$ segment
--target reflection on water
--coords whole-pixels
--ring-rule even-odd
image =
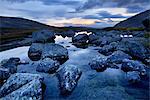
[[[21,60],[28,59],[28,54],[27,54],[29,47],[30,46],[27,46],[23,47],[19,47],[12,49],[0,52],[0,61],[2,61],[4,59],[8,59],[12,57],[19,57]]]

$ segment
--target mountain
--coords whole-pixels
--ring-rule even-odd
[[[50,28],[50,26],[48,25],[43,24],[35,21],[23,18],[13,17],[8,17],[0,16],[0,28],[10,28],[25,29],[37,29]]]
[[[2,44],[9,40],[14,40],[26,37],[29,35],[31,35],[33,31],[36,31],[42,29],[48,29],[52,30],[56,29],[56,27],[47,25],[39,22],[23,18],[14,17],[10,17],[0,16],[0,44]]]
[[[125,20],[120,22],[113,27],[118,28],[144,28],[143,23],[142,25],[142,21],[144,21],[146,19],[150,19],[150,10],[147,10],[143,12],[129,18]]]

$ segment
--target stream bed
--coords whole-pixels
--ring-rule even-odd
[[[149,82],[147,79],[143,79],[140,83],[136,84],[129,84],[125,77],[126,73],[125,73],[119,69],[115,69],[109,68],[103,72],[96,72],[95,70],[91,70],[90,66],[88,64],[92,59],[98,55],[102,56],[104,56],[97,52],[98,47],[94,47],[90,46],[89,47],[84,49],[75,47],[71,42],[71,38],[66,37],[64,38],[60,36],[56,36],[55,43],[63,46],[68,49],[69,55],[69,59],[62,65],[73,64],[79,67],[79,68],[82,72],[81,78],[79,79],[77,87],[75,89],[70,96],[64,97],[63,97],[59,94],[58,81],[55,75],[56,74],[49,74],[36,72],[36,67],[35,65],[29,66],[19,65],[18,67],[18,71],[16,72],[21,72],[36,73],[40,74],[45,77],[44,78],[44,82],[46,85],[46,89],[44,93],[44,100],[109,100],[133,100],[148,100],[149,96]],[[0,52],[0,61],[4,59],[7,59],[11,57],[20,57],[22,61],[23,60],[28,61],[31,63],[33,62],[29,60],[27,52],[28,52],[29,46],[24,46],[26,47],[20,47],[13,49]]]

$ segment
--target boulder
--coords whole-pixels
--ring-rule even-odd
[[[53,32],[48,30],[41,30],[39,31],[33,32],[32,35],[33,43],[49,43],[54,42],[55,36]]]
[[[96,70],[98,72],[102,72],[106,70],[108,66],[107,59],[107,58],[102,56],[98,56],[94,58],[93,57],[92,62],[91,60],[89,64],[91,68],[91,69]]]
[[[33,61],[37,61],[41,59],[42,52],[43,48],[43,44],[39,43],[32,43],[32,44],[29,49],[28,53],[28,57]]]
[[[9,58],[8,60],[2,61],[1,66],[3,68],[4,68],[8,69],[11,74],[18,72],[17,71],[17,66],[20,62],[20,58]]]
[[[135,83],[140,82],[141,79],[139,75],[139,72],[135,71],[130,71],[132,72],[127,72],[127,80],[131,83]]]
[[[107,62],[119,64],[122,63],[123,60],[126,59],[132,59],[132,57],[131,56],[127,54],[122,51],[114,51],[116,52],[112,52],[114,53],[110,55],[107,60],[109,61]]]
[[[71,93],[75,88],[80,77],[82,73],[77,67],[78,66],[72,65],[67,65],[65,66],[61,69],[59,70],[56,76],[57,76],[59,82],[59,86],[61,95],[65,95],[64,96],[71,94]]]
[[[68,50],[62,46],[57,44],[51,43],[48,43],[44,44],[44,47],[42,53],[42,58],[50,58],[59,62],[61,63],[59,64],[63,64],[67,59],[68,61]]]
[[[149,55],[149,53],[147,49],[140,43],[136,41],[132,41],[131,39],[131,41],[127,40],[123,40],[125,41],[121,41],[118,46],[117,49],[117,50],[121,50],[129,54],[134,58],[144,61],[146,60],[144,59],[147,59]]]
[[[117,42],[113,42],[108,45],[103,46],[102,48],[98,50],[98,52],[106,56],[111,55],[115,50],[116,52],[116,50],[118,43]]]
[[[89,37],[89,43],[91,44],[95,44],[95,41],[99,39],[99,37],[98,36],[94,34],[90,34]]]
[[[112,42],[116,42],[121,41],[121,37],[117,36],[112,36],[114,37],[110,36],[104,36],[102,37],[98,35],[91,35],[89,39],[89,40],[91,44],[95,44],[95,45],[103,47],[105,45],[107,45],[111,43]]]
[[[12,58],[2,60],[1,62],[1,66],[6,66],[4,65],[11,64],[18,65],[20,62],[20,58],[16,57],[12,57]]]
[[[29,58],[34,61],[40,60],[42,57],[42,59],[47,58],[51,58],[51,59],[59,61],[61,64],[65,62],[68,58],[68,50],[62,46],[57,44],[51,43],[42,44],[40,43],[33,43],[29,49],[28,54]]]
[[[17,72],[17,66],[13,64],[5,64],[5,65],[1,67],[8,69],[11,74],[13,74]]]
[[[49,73],[55,73],[56,71],[59,67],[59,63],[58,62],[53,60],[49,58],[45,58],[45,59],[39,61],[38,65],[37,66],[36,71],[40,72]]]
[[[79,34],[77,35],[72,38],[72,42],[75,43],[81,43],[85,44],[89,42],[88,41],[89,38],[87,34]]]
[[[21,87],[15,91],[14,91],[11,93],[0,99],[5,100],[42,100],[42,94],[43,96],[42,89],[42,85],[40,81],[35,79],[26,84]]]
[[[39,83],[38,85],[39,81],[41,84],[44,78],[37,74],[21,73],[17,73],[12,75],[8,78],[8,79],[3,85],[0,89],[0,98],[4,97],[5,99],[5,97],[8,98],[6,97],[10,98],[14,96],[17,100],[19,100],[20,96],[23,98],[25,96],[30,96],[34,95],[36,97],[40,96],[39,94],[35,94],[41,92],[42,88],[38,88],[41,87]]]
[[[125,72],[133,71],[137,71],[140,72],[141,75],[146,75],[145,65],[138,61],[131,60],[127,59],[124,59],[122,64],[121,69],[122,70]]]
[[[65,35],[68,37],[72,37],[76,34],[75,33],[73,30],[69,30],[65,32]]]
[[[4,80],[8,79],[10,77],[11,73],[10,74],[9,69],[3,68],[0,67],[0,81],[2,82]]]

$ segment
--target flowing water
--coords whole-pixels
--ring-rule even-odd
[[[90,66],[88,64],[90,60],[98,55],[103,56],[98,53],[96,49],[98,47],[89,47],[84,49],[78,48],[71,44],[71,38],[65,37],[67,38],[63,38],[60,36],[56,36],[55,43],[63,46],[68,49],[69,55],[69,59],[62,65],[73,64],[79,67],[79,68],[82,72],[81,78],[79,79],[77,87],[75,89],[70,96],[64,97],[63,97],[59,94],[58,81],[55,75],[55,74],[50,75],[50,74],[36,72],[36,65],[28,66],[22,65],[18,66],[18,72],[38,73],[44,76],[44,82],[46,85],[46,89],[44,95],[44,99],[47,100],[98,100],[131,100],[133,99],[148,100],[149,92],[149,84],[147,79],[143,79],[139,84],[134,85],[129,84],[125,78],[126,74],[119,69],[114,69],[108,68],[106,71],[102,72],[96,72],[95,70],[91,70]],[[26,47],[20,47],[13,49],[1,52],[0,53],[0,60],[5,59],[12,57],[20,57],[22,61],[23,60],[26,60],[31,62],[28,57],[27,54],[29,48],[28,46]]]

